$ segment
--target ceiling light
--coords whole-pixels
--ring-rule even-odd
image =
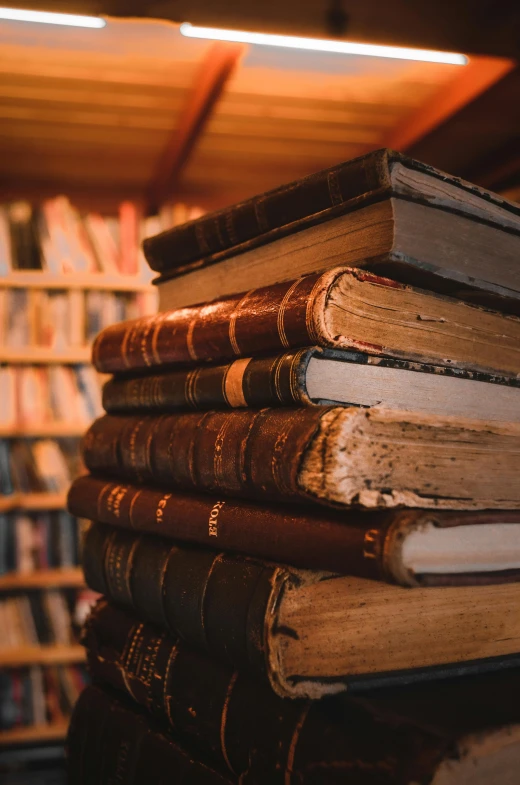
[[[216,40],[309,50],[333,53],[360,55],[460,65],[465,65],[469,59],[463,54],[446,52],[369,44],[338,40],[319,39],[231,30],[194,26],[189,23],[182,23],[180,27],[180,32],[187,37]]]
[[[60,25],[90,28],[102,28],[106,26],[106,21],[99,17],[85,16],[69,14],[47,12],[0,7],[0,19],[7,20]]]

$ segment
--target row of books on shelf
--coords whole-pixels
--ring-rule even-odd
[[[34,590],[22,593],[7,594],[0,601],[0,626],[4,632],[0,646],[0,650],[15,647],[49,645],[70,646],[77,642],[79,629],[84,621],[97,595],[88,589],[79,589],[69,588],[60,590],[54,589]]]
[[[118,292],[74,289],[66,290],[55,290],[12,288],[0,289],[0,340],[3,345],[13,350],[29,347],[45,347],[63,351],[75,347],[81,347],[90,343],[101,329],[118,321],[137,318],[154,313],[156,309],[156,295],[154,291],[130,292]]]
[[[60,196],[35,205],[24,201],[13,202],[0,207],[0,274],[6,274],[12,270],[44,270],[56,274],[80,272],[138,276],[145,282],[151,275],[140,250],[142,238],[169,228],[175,223],[181,223],[192,217],[198,217],[202,212],[196,208],[187,209],[182,205],[164,208],[158,216],[144,217],[136,204],[126,201],[120,204],[117,216],[103,216],[94,212],[80,213],[65,196]]]
[[[79,664],[62,666],[35,666],[7,670],[0,673],[0,730],[6,730],[18,727],[53,725],[65,722],[72,710],[80,693],[89,681],[85,666]]]
[[[65,493],[74,477],[81,473],[81,462],[77,439],[68,437],[57,439],[24,439],[0,440],[0,495],[8,495],[14,493],[36,493],[40,492]]]
[[[48,512],[38,512],[31,515],[24,513],[15,513],[8,515],[0,515],[0,575],[15,571],[23,574],[38,570],[73,567],[79,564],[80,534],[80,522],[64,510]]]
[[[101,403],[100,377],[91,365],[77,365],[73,366],[54,364],[48,365],[26,365],[20,366],[12,365],[0,367],[0,427],[7,429],[27,429],[53,424],[86,425],[93,419],[99,416],[102,410]]]

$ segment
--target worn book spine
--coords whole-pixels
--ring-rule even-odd
[[[225,365],[185,368],[167,373],[139,376],[134,378],[116,377],[108,381],[103,388],[103,407],[109,413],[125,413],[137,411],[163,413],[180,409],[208,409],[249,407],[256,408],[285,405],[308,405],[312,403],[306,391],[306,369],[311,358],[322,354],[319,348],[288,351],[277,356],[245,358],[239,359]]]
[[[214,491],[232,496],[289,501],[305,497],[305,492],[298,485],[299,461],[294,458],[303,455],[319,428],[321,420],[327,412],[345,410],[328,407],[302,408],[296,409],[277,409],[217,411],[158,416],[124,416],[107,415],[94,422],[83,439],[83,459],[89,471],[143,484],[155,484],[192,491]]]
[[[292,232],[295,221],[302,228],[325,220],[350,208],[382,198],[391,187],[387,161],[392,154],[384,150],[379,150],[270,191],[254,198],[205,216],[144,240],[143,245],[145,256],[151,268],[158,272],[172,271],[181,272],[207,263],[209,258],[232,250],[236,252],[246,242],[258,244]]]
[[[180,639],[165,635],[152,626],[102,600],[93,611],[84,629],[83,642],[87,649],[89,668],[95,682],[109,685],[128,695],[166,727],[170,726],[189,748],[206,756],[244,782],[268,782],[272,785],[307,782],[336,782],[337,771],[357,772],[356,782],[364,782],[363,775],[370,772],[367,782],[393,765],[393,776],[403,763],[396,760],[404,736],[407,744],[416,743],[421,752],[411,765],[415,775],[427,773],[436,756],[432,754],[446,745],[446,741],[406,723],[385,723],[375,707],[354,699],[324,708],[321,702],[282,699],[266,686],[190,648]]]
[[[69,728],[67,743],[67,757],[68,781],[77,785],[162,785],[169,781],[186,785],[230,785],[235,780],[228,777],[195,758],[175,741],[164,733],[141,712],[137,712],[131,702],[123,700],[122,696],[92,686],[83,691],[76,704]]]
[[[187,307],[113,325],[100,332],[93,345],[93,362],[99,372],[115,373],[174,364],[192,364],[210,362],[218,362],[314,345],[334,346],[337,337],[330,335],[324,316],[327,298],[336,281],[343,276],[351,276],[362,283],[407,290],[407,286],[368,272],[346,267],[337,267],[324,273],[313,273],[294,280],[252,290],[208,303]],[[341,347],[381,353],[382,347],[351,340],[348,336],[341,336]]]
[[[86,533],[83,551],[83,567],[87,584],[116,603],[135,610],[141,617],[166,629],[186,642],[237,668],[266,674],[266,614],[276,601],[284,584],[294,577],[289,569],[233,554],[174,546],[170,541],[157,537],[149,537],[95,523]]]
[[[246,554],[299,567],[391,581],[397,579],[405,585],[415,585],[417,581],[408,571],[399,568],[399,553],[394,553],[393,544],[399,544],[407,531],[417,524],[423,512],[408,511],[372,513],[322,511],[314,507],[303,507],[263,505],[211,495],[192,495],[168,492],[154,488],[117,483],[90,476],[82,476],[75,480],[69,492],[68,507],[73,515],[137,532],[158,534],[173,539]]]
[[[82,641],[87,650],[89,670],[94,682],[109,685],[127,694],[166,726],[170,725],[180,738],[186,738],[190,747],[212,757],[218,765],[241,777],[266,769],[272,778],[270,782],[284,785],[291,754],[304,725],[312,719],[308,702],[282,700],[268,687],[189,647],[177,637],[165,634],[125,611],[101,600],[93,610],[84,628]],[[314,755],[319,742],[315,737]],[[318,723],[312,716],[316,731]],[[313,757],[307,749],[308,760]]]

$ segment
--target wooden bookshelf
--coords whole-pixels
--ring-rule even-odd
[[[65,739],[67,733],[69,721],[66,719],[60,722],[22,727],[16,727],[9,730],[0,731],[0,747],[9,746],[17,744],[30,744],[36,742],[61,741]]]
[[[8,573],[0,576],[0,592],[7,591],[33,589],[58,588],[81,588],[85,586],[84,576],[80,567],[72,567],[70,568],[59,568],[36,570],[28,573],[14,572]]]
[[[15,493],[10,495],[0,496],[0,513],[10,512],[16,510],[35,511],[42,510],[54,510],[66,508],[66,493],[39,492],[37,493]]]
[[[3,346],[0,350],[0,363],[23,364],[73,364],[90,363],[91,357],[91,347],[87,346],[74,348],[59,352],[52,348],[46,347],[37,347],[31,346],[20,349],[13,349]]]
[[[139,278],[131,276],[88,273],[71,273],[59,275],[49,273],[45,271],[14,271],[10,272],[8,277],[0,279],[0,288],[23,288],[56,289],[60,290],[79,289],[118,292],[151,292],[157,290],[150,284],[144,283]]]
[[[0,438],[4,439],[25,438],[45,438],[50,437],[54,438],[67,437],[82,437],[90,423],[49,422],[25,427],[5,428],[0,427]]]
[[[79,645],[49,645],[33,646],[29,645],[27,646],[5,647],[0,649],[0,668],[4,668],[21,667],[35,665],[47,665],[68,664],[84,662],[86,658],[84,648]]]

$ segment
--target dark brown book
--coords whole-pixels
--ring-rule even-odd
[[[105,416],[94,422],[83,439],[83,455],[86,466],[93,473],[137,483],[267,501],[296,501],[305,499],[329,505],[371,508],[408,507],[458,509],[519,509],[520,503],[518,480],[520,473],[520,425],[424,415],[374,408],[305,407],[299,408],[216,411],[155,416]]]
[[[405,510],[371,513],[355,511],[342,512],[324,511],[312,506],[264,505],[210,495],[190,495],[140,486],[125,485],[90,476],[83,476],[74,481],[68,494],[68,508],[73,515],[130,530],[159,535],[177,540],[250,555],[295,566],[394,582],[407,586],[479,583],[518,580],[520,576],[520,554],[514,553],[520,530],[520,512],[478,512],[456,513],[416,510]]]
[[[445,367],[375,356],[359,352],[340,351],[311,347],[286,352],[275,356],[243,358],[224,365],[204,365],[133,377],[121,376],[110,379],[103,387],[103,406],[108,413],[165,413],[183,409],[256,408],[272,406],[346,404],[366,407],[378,405],[394,409],[491,420],[520,421],[520,380]]]
[[[102,600],[92,612],[83,634],[90,672],[95,682],[108,685],[128,695],[165,725],[196,754],[207,756],[244,782],[264,782],[273,785],[292,783],[373,783],[464,782],[467,770],[475,777],[486,776],[486,766],[493,762],[493,785],[503,782],[502,777],[520,765],[520,672],[508,669],[501,674],[461,678],[432,685],[400,685],[398,689],[381,688],[373,692],[315,702],[281,699],[264,685],[188,647],[182,640],[165,634],[128,613]]]
[[[94,523],[86,534],[83,558],[85,577],[89,586],[122,607],[132,609],[141,620],[151,622],[198,649],[231,666],[266,678],[280,696],[317,698],[343,690],[352,683],[393,679],[405,681],[455,668],[456,673],[499,667],[518,654],[520,582],[470,586],[422,587],[410,589],[355,577],[337,577],[319,571],[303,571],[243,556],[175,545],[160,537],[142,535]]]
[[[389,150],[379,150],[192,221],[144,241],[144,250],[151,268],[165,275],[160,280],[161,310],[212,299],[249,288],[281,281],[338,264],[356,265],[410,283],[419,281],[428,288],[451,292],[471,288],[481,296],[500,295],[505,307],[518,308],[520,281],[517,262],[520,239],[520,209],[516,203]]]
[[[109,326],[98,335],[93,345],[93,361],[98,371],[109,373],[125,372],[135,369],[152,369],[167,365],[218,362],[316,344],[335,349],[353,349],[372,354],[516,377],[520,370],[520,319],[409,286],[353,268],[336,267],[324,273],[315,273],[282,283],[255,289],[215,301]]]
[[[106,692],[97,687],[92,686],[86,688],[80,696],[75,707],[69,728],[67,740],[67,758],[68,780],[72,785],[156,785],[170,785],[175,782],[184,785],[231,785],[235,780],[220,773],[195,758],[162,730],[131,702],[113,692]]]

